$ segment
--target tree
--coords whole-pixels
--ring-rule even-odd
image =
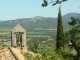
[[[49,4],[53,4],[51,5],[54,6],[57,4],[62,4],[60,3],[64,2],[68,0],[53,0],[55,1],[51,0],[49,3],[47,0],[43,0],[42,6],[45,7],[49,5]]]
[[[66,32],[65,36],[66,35],[67,35],[66,39],[67,37],[67,41],[68,39],[70,43],[69,43],[71,47],[75,47],[73,48],[77,51],[77,55],[75,60],[80,60],[80,19],[78,18],[71,17],[71,20],[73,21],[69,22],[70,28],[70,30]]]
[[[60,36],[64,34],[63,28],[63,24],[62,21],[61,10],[59,6],[58,20],[58,22],[56,23],[58,23],[57,27],[57,31],[56,44],[56,48],[61,49],[59,48],[63,47],[63,38],[64,37]]]

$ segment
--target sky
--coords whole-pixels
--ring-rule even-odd
[[[59,4],[55,5],[57,6],[53,6],[50,4],[46,7],[41,7],[41,5],[43,2],[43,0],[0,0],[0,20],[12,20],[22,18],[31,18],[37,16],[50,17],[54,17],[52,18],[57,17],[58,13]],[[80,0],[68,0],[67,2],[63,2],[61,5],[61,9],[62,15],[64,15],[68,13],[80,13],[80,7],[79,9],[80,5]]]

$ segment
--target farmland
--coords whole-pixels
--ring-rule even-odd
[[[43,29],[39,28],[41,29],[38,28],[36,29],[35,29],[31,31],[27,30],[29,31],[26,30],[26,38],[29,39],[35,37],[46,37],[50,39],[54,39],[56,35],[55,31],[56,32],[55,30],[45,29]],[[0,29],[0,42],[2,40],[6,41],[10,41],[11,39],[11,35],[10,30],[12,29],[6,29],[4,30]]]

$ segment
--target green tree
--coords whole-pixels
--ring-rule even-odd
[[[63,28],[63,24],[62,21],[61,10],[59,6],[58,20],[58,22],[56,23],[58,23],[57,27],[57,31],[56,44],[56,48],[60,49],[60,48],[64,46],[63,43],[63,38],[64,37],[60,36],[64,34]]]
[[[74,47],[75,51],[76,49],[77,55],[75,59],[76,60],[80,60],[80,19],[78,18],[71,17],[71,20],[73,21],[69,22],[70,28],[70,30],[65,33],[65,35],[66,37],[67,35],[66,40],[68,40],[71,47]]]
[[[49,0],[43,0],[42,6],[45,7],[49,5],[49,4],[53,4],[51,5],[54,6],[57,4],[62,4],[60,3],[64,2],[68,0],[50,0],[50,2],[47,1]]]

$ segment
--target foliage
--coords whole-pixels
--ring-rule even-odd
[[[45,44],[45,43],[48,43],[52,45],[53,43],[50,42],[50,43],[49,43],[49,41],[43,43],[42,41],[39,41],[39,39],[41,40],[42,38],[41,39],[40,38],[35,38],[34,39],[32,38],[33,39],[28,41],[28,43],[31,45],[28,45],[28,47],[29,49],[27,49],[37,54],[40,54],[41,56],[38,55],[34,57],[34,56],[28,53],[28,54],[25,54],[26,57],[25,57],[27,59],[27,58],[31,57],[30,59],[33,59],[33,60],[73,60],[73,58],[75,58],[76,55],[78,54],[77,54],[75,49],[72,49],[72,48],[71,49],[68,47],[68,48],[61,48],[61,49],[55,50],[53,47],[55,47],[55,46],[48,46],[48,44]],[[31,42],[31,41],[33,41]],[[30,41],[30,42],[29,41]],[[29,55],[28,54],[29,54]]]
[[[24,53],[21,53],[24,55],[25,59],[26,60],[33,60],[34,58],[34,56],[28,52]]]
[[[70,27],[70,31],[69,29],[65,34],[66,37],[64,38],[68,38],[66,39],[72,43],[72,44],[76,43],[74,44],[78,44],[80,39],[80,35],[79,37],[80,33],[80,19],[77,19],[73,17],[71,17],[72,21],[70,22],[69,23]]]
[[[60,7],[59,7],[58,20],[57,31],[56,44],[56,48],[59,49],[61,49],[59,48],[64,46],[62,42],[63,39],[64,38],[60,36],[64,34],[63,27],[62,19]]]
[[[77,54],[76,58],[74,59],[79,60],[80,56],[80,35],[79,37],[80,33],[80,19],[78,18],[71,17],[72,21],[70,23],[69,21],[70,29],[70,30],[65,33],[65,37],[66,35],[65,40],[68,40],[71,47],[74,47],[75,51],[76,49]]]
[[[64,48],[66,49],[62,48],[58,50],[57,49],[57,53],[63,57],[63,60],[74,60],[74,59],[77,54],[75,49],[70,49]]]
[[[23,54],[25,58],[25,60],[63,60],[61,58],[63,57],[61,57],[51,48],[48,49],[44,51],[43,50],[41,54],[35,54],[34,52],[34,55],[30,54],[29,52],[23,53]]]
[[[53,48],[49,48],[44,51],[42,51],[42,59],[45,60],[62,60],[63,59],[62,56],[61,56],[58,54],[57,53]]]
[[[57,0],[53,1],[55,0],[50,0],[50,2],[47,1],[49,0],[43,0],[42,6],[45,7],[49,5],[49,4],[53,4],[51,5],[54,6],[57,4],[62,4],[60,3],[64,2],[68,0]]]
[[[23,54],[25,58],[25,60],[73,60],[73,57],[74,59],[76,55],[76,51],[73,49],[74,50],[69,50],[65,48],[65,49],[62,48],[58,50],[56,50],[52,48],[48,48],[48,49],[41,50],[43,51],[40,53],[36,53],[30,54],[32,53],[28,52],[23,53]]]
[[[41,48],[44,47],[44,41],[47,41],[49,39],[46,37],[38,37],[40,38],[36,37],[38,38],[32,38],[31,40],[27,41],[27,45],[29,46],[28,49],[29,50],[36,53],[39,53],[40,50],[41,52]]]
[[[8,47],[2,42],[0,42],[0,50],[6,47]]]

